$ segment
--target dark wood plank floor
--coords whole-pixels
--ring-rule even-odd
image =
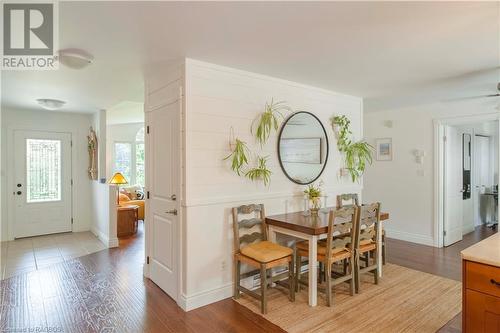
[[[186,313],[181,310],[172,299],[165,294],[153,283],[142,276],[143,240],[141,227],[139,235],[134,238],[122,240],[119,248],[101,251],[38,271],[17,276],[0,282],[0,332],[18,331],[22,329],[52,328],[56,332],[251,332],[283,332],[280,328],[271,323],[230,299],[224,300]],[[460,280],[460,250],[493,233],[490,229],[481,228],[464,237],[464,241],[444,249],[438,249],[396,240],[388,239],[388,261],[392,263],[458,280]],[[460,332],[460,325],[452,321],[441,331],[446,332]]]

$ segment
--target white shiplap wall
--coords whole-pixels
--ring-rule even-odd
[[[362,186],[338,177],[341,161],[332,129],[329,125],[329,118],[335,114],[345,114],[351,119],[353,133],[358,139],[362,133],[362,99],[262,75],[187,59],[185,69],[185,145],[186,151],[184,213],[185,240],[183,306],[187,310],[232,296],[232,257],[233,249],[231,207],[251,203],[264,203],[268,215],[302,210],[303,187],[289,181],[280,169],[277,157],[277,134],[273,135],[262,151],[250,132],[251,121],[263,110],[265,103],[273,98],[277,101],[284,100],[295,110],[305,110],[313,113],[323,122],[329,138],[330,154],[327,166],[321,178],[329,195],[329,204],[333,204],[337,193],[360,192]],[[270,187],[237,176],[230,169],[230,162],[222,159],[229,154],[230,127],[233,127],[235,135],[248,143],[251,150],[263,155],[269,155],[269,166],[273,174]]]

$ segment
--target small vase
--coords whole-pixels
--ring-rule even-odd
[[[321,198],[319,197],[314,197],[309,199],[310,203],[310,207],[311,215],[318,215],[318,212],[321,207]]]

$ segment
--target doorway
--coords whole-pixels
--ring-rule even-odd
[[[457,118],[450,120],[440,121],[436,124],[438,147],[436,159],[437,169],[437,227],[439,246],[448,246],[462,240],[463,235],[489,227],[496,228],[498,217],[498,179],[499,153],[499,123],[496,115],[494,116]]]
[[[72,231],[72,211],[71,138],[71,133],[16,130],[14,134],[14,167],[11,173],[12,178],[14,238],[19,238]]]

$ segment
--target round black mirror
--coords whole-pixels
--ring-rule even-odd
[[[326,131],[320,120],[310,112],[301,111],[291,115],[283,124],[281,128],[278,140],[278,156],[282,170],[289,179],[298,184],[304,185],[312,183],[319,178],[325,168],[328,159],[329,147],[328,139]]]

